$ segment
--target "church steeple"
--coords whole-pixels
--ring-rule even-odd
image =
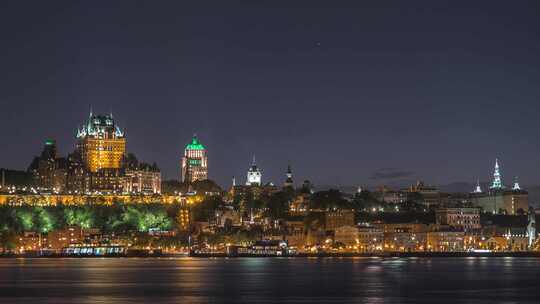
[[[284,187],[292,187],[294,186],[294,182],[293,182],[291,166],[289,165],[288,164],[286,175],[286,181],[285,179]]]
[[[502,182],[501,175],[499,168],[498,159],[496,159],[495,163],[495,167],[494,169],[492,185],[491,185],[490,189],[499,190],[504,188],[504,186]]]
[[[477,179],[477,184],[475,190],[474,189],[473,193],[482,193],[482,190],[480,184],[479,179]]]
[[[258,167],[257,167],[255,159],[255,156],[253,156],[252,164],[247,173],[246,185],[249,186],[261,186],[262,184],[262,173]]]
[[[512,190],[517,191],[521,190],[520,186],[518,182],[518,178],[516,175],[514,182],[514,184]]]

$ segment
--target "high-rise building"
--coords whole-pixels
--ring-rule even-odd
[[[201,144],[196,135],[194,135],[190,143],[186,145],[183,158],[182,156],[181,178],[183,182],[191,183],[196,181],[208,179],[208,166],[207,151],[205,147]]]
[[[108,115],[94,115],[91,111],[89,117],[82,127],[78,129],[77,134],[78,143],[77,147],[83,162],[87,170],[94,173],[101,169],[119,169],[121,166],[122,159],[126,151],[126,140],[123,132],[115,122],[112,114]]]
[[[259,169],[256,164],[255,157],[253,157],[253,159],[252,164],[247,173],[246,181],[246,185],[249,186],[261,186],[262,184],[262,173]]]
[[[40,155],[34,158],[29,168],[29,172],[33,175],[34,183],[43,191],[51,191],[59,193],[65,190],[67,174],[67,159],[60,157],[58,157],[57,152],[56,144],[55,140],[47,139],[44,144],[44,147]]]

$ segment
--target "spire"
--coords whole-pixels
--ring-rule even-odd
[[[92,106],[90,105],[89,119],[90,118],[92,118],[93,114]]]
[[[480,184],[479,179],[477,179],[477,184],[475,190],[474,189],[473,193],[482,193],[482,190]]]
[[[284,182],[284,187],[293,187],[294,184],[293,179],[292,170],[290,164],[289,164],[287,168],[286,177],[285,184]]]
[[[492,185],[491,185],[490,189],[499,190],[504,188],[503,184],[502,183],[501,176],[499,168],[498,159],[496,159],[495,163],[495,167],[494,169]]]
[[[518,182],[518,178],[516,175],[514,182],[514,184],[512,190],[517,191],[521,190],[520,186]]]

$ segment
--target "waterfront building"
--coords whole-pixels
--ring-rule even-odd
[[[59,250],[72,244],[76,244],[83,243],[84,239],[83,229],[79,227],[71,226],[64,229],[59,229],[48,232],[47,237],[47,242],[46,247],[55,250]]]
[[[41,249],[43,245],[47,243],[47,238],[40,234],[41,233],[30,231],[26,231],[28,232],[24,232],[18,237],[15,252],[20,254],[26,252],[33,251],[37,251]]]
[[[479,208],[469,207],[464,207],[460,208],[441,208],[436,210],[436,223],[440,225],[446,225],[454,227],[460,227],[467,231],[473,230],[477,230],[481,228],[480,217],[480,212]]]
[[[382,225],[384,233],[384,251],[397,252],[406,252],[425,251],[427,248],[427,225],[418,223],[396,223],[394,224],[384,224]]]
[[[379,252],[383,250],[384,242],[384,229],[380,227],[376,227],[371,225],[363,225],[358,227],[358,247],[360,252]]]
[[[464,251],[465,245],[465,235],[464,231],[446,230],[439,230],[435,231],[428,231],[426,235],[427,241],[427,250],[433,252],[459,252]]]
[[[258,168],[256,164],[255,157],[253,157],[253,159],[252,164],[247,173],[246,182],[246,186],[261,186],[262,184],[262,173],[260,169]]]
[[[81,159],[85,167],[89,172],[94,173],[102,169],[119,169],[124,155],[126,151],[126,140],[124,133],[116,123],[112,114],[108,115],[94,115],[91,111],[88,120],[84,123],[82,127],[77,130],[77,149],[81,156]]]
[[[358,228],[355,226],[343,226],[335,228],[334,233],[334,242],[336,243],[340,243],[346,246],[356,246],[358,243]]]
[[[510,228],[505,228],[503,233],[498,233],[490,237],[486,242],[488,249],[494,251],[511,251],[515,252],[526,251],[529,249],[529,238],[526,227],[508,227]]]
[[[301,220],[287,220],[285,223],[285,228],[286,232],[285,239],[289,245],[289,246],[294,247],[303,247],[306,243],[306,236],[307,232],[305,223]]]
[[[181,177],[183,182],[188,183],[192,183],[196,181],[208,180],[208,165],[207,150],[204,145],[202,145],[196,135],[194,135],[190,143],[186,145],[184,152],[181,162]]]

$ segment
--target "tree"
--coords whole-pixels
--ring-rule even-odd
[[[37,231],[41,233],[46,233],[54,229],[55,227],[56,220],[47,209],[41,207],[37,207],[36,209],[35,207],[34,220],[34,226]]]
[[[352,204],[343,198],[342,194],[339,190],[333,189],[325,191],[320,191],[313,194],[312,199],[312,204],[311,208],[324,210],[335,209],[352,209]]]
[[[0,231],[0,244],[2,251],[3,255],[4,254],[13,250],[17,247],[17,243],[18,239],[17,234],[12,230],[4,230]]]
[[[269,197],[266,208],[267,208],[267,215],[274,219],[280,219],[286,217],[287,213],[289,209],[289,203],[291,199],[290,197],[290,193],[285,192],[281,191],[273,194]]]

